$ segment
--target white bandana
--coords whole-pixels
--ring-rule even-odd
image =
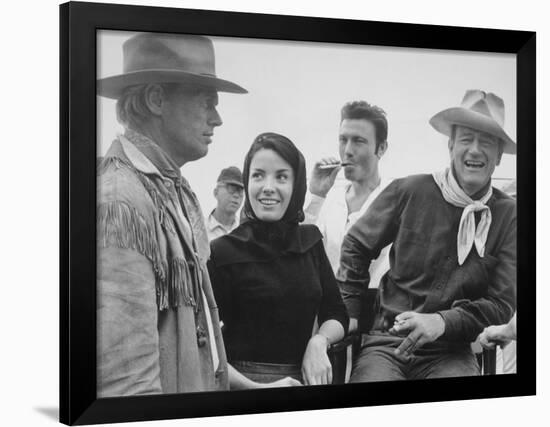
[[[492,186],[480,200],[473,200],[462,190],[456,181],[450,169],[448,167],[445,171],[433,173],[433,178],[440,189],[443,196],[446,201],[454,206],[464,208],[461,218],[457,238],[457,249],[459,265],[462,265],[474,244],[480,257],[484,257],[485,246],[492,219],[491,212],[486,203],[492,195]],[[482,211],[481,218],[476,230],[474,213],[478,211]]]

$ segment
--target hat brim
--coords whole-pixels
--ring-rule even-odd
[[[459,107],[454,107],[442,111],[431,118],[429,122],[434,129],[441,133],[450,137],[451,133],[452,125],[459,125],[482,131],[500,138],[503,143],[503,153],[516,154],[517,145],[506,133],[502,127],[493,119],[484,115],[471,110]]]
[[[244,188],[244,187],[243,183],[235,180],[220,180],[222,181],[218,181],[218,183],[228,184],[232,184],[238,186],[242,188]]]
[[[142,84],[157,83],[185,83],[202,86],[215,89],[220,92],[239,93],[247,93],[247,90],[232,82],[212,76],[196,74],[177,70],[142,70],[108,77],[97,80],[97,94],[109,98],[118,99],[126,87]]]

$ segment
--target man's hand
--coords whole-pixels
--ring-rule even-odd
[[[327,194],[334,184],[338,172],[341,168],[339,165],[339,160],[333,157],[328,158],[324,158],[315,163],[309,186],[309,191],[314,195],[325,198]],[[335,167],[327,167],[331,165]]]
[[[396,335],[406,335],[403,341],[395,351],[396,356],[403,353],[407,356],[410,355],[418,348],[429,342],[433,342],[443,334],[445,330],[445,323],[443,317],[436,313],[427,314],[412,312],[404,312],[395,317],[395,323],[389,332]]]
[[[309,341],[303,358],[302,367],[302,374],[305,385],[313,385],[332,384],[332,368],[327,353],[328,342],[327,338],[318,334],[312,337]]]
[[[479,336],[479,341],[482,346],[486,349],[493,349],[497,345],[504,347],[513,338],[510,330],[511,328],[509,324],[505,324],[501,325],[493,325],[485,328]]]

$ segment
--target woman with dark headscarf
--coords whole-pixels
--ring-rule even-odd
[[[263,133],[256,138],[245,159],[243,174],[245,190],[244,220],[240,226],[231,233],[212,242],[209,270],[224,329],[224,338],[228,359],[232,366],[252,380],[264,383],[287,377],[297,379],[308,385],[332,383],[332,370],[327,354],[328,345],[344,338],[348,323],[348,317],[331,268],[323,247],[321,234],[315,225],[299,225],[305,217],[302,210],[306,191],[306,178],[305,161],[301,153],[287,137],[273,133]]]

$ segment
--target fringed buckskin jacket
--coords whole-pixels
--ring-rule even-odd
[[[98,262],[97,303],[97,388],[99,397],[161,393],[173,393],[224,390],[228,388],[227,364],[217,310],[206,266],[209,250],[202,213],[195,195],[179,171],[156,144],[136,132],[129,131],[115,140],[98,168],[97,225]]]

